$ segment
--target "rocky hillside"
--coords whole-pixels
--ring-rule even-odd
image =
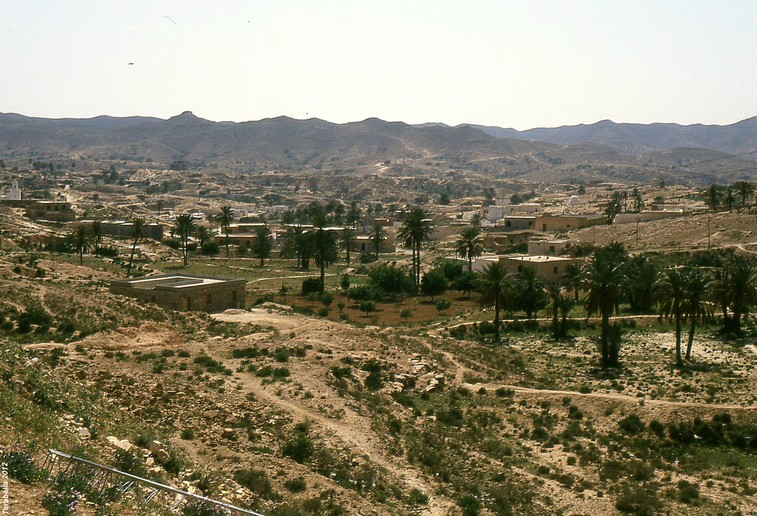
[[[734,154],[757,150],[757,116],[736,123],[724,126],[696,124],[686,126],[677,124],[665,123],[644,124],[616,123],[610,120],[605,120],[590,124],[584,124],[554,128],[538,128],[522,131],[489,126],[475,126],[496,137],[553,143],[563,145],[573,145],[588,142],[609,145],[623,152],[632,154],[692,147],[714,150]]]

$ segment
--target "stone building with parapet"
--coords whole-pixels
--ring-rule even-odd
[[[135,298],[142,302],[149,302],[171,309],[183,311],[194,311],[217,312],[232,308],[244,308],[246,280],[242,279],[202,276],[183,274],[176,274],[118,280],[111,281],[110,291],[115,294],[124,295]]]

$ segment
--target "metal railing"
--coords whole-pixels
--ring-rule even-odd
[[[111,488],[116,488],[119,494],[123,494],[132,489],[145,489],[148,493],[141,499],[145,504],[152,503],[161,495],[173,495],[173,502],[170,506],[170,511],[175,511],[189,499],[238,513],[256,516],[263,516],[262,514],[235,506],[231,504],[189,492],[151,480],[128,473],[53,449],[48,449],[48,453],[42,467],[48,471],[51,479],[56,468],[59,475],[65,477],[75,474],[81,474],[86,475],[88,484],[94,492],[101,494]],[[166,499],[166,504],[172,502]]]

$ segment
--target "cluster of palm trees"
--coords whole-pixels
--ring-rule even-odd
[[[742,207],[746,207],[747,203],[752,199],[755,193],[755,187],[753,183],[746,181],[738,181],[730,185],[723,185],[711,184],[707,191],[707,202],[712,210],[716,210],[721,207],[731,211],[737,203]]]
[[[559,281],[547,283],[540,280],[533,269],[526,268],[515,274],[498,262],[490,264],[478,275],[478,286],[482,296],[481,303],[495,307],[494,325],[496,341],[500,339],[500,311],[521,308],[531,317],[535,311],[546,307],[545,298],[551,301],[554,334],[557,338],[566,336],[568,315],[583,294],[582,301],[589,315],[598,314],[601,320],[600,343],[602,366],[619,366],[620,326],[610,324],[613,314],[617,314],[621,303],[628,302],[632,310],[643,313],[658,308],[660,318],[665,317],[675,323],[676,361],[679,366],[684,364],[683,341],[684,325],[689,326],[685,354],[686,360],[690,360],[697,325],[713,318],[717,307],[722,314],[724,333],[740,334],[742,319],[757,302],[757,259],[740,254],[708,255],[707,259],[694,259],[683,265],[674,264],[663,267],[662,263],[646,255],[630,258],[623,245],[615,242],[596,250],[592,257],[582,266],[569,266]]]
[[[430,213],[418,206],[411,208],[404,221],[397,235],[404,245],[412,249],[412,278],[415,291],[418,291],[421,281],[421,251],[423,242],[429,240],[433,232],[433,223]]]
[[[171,229],[171,235],[178,239],[182,253],[184,265],[188,265],[189,255],[189,241],[193,236],[199,240],[201,248],[211,236],[207,228],[196,224],[190,214],[181,214],[176,217],[174,225]],[[266,224],[255,228],[255,237],[252,242],[251,249],[253,255],[261,260],[262,267],[266,259],[270,257],[273,247],[273,237],[272,230]],[[234,220],[233,209],[226,204],[215,217],[225,237],[224,242],[226,250],[226,258],[230,258],[230,228]]]

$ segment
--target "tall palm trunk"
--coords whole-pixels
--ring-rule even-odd
[[[686,360],[690,360],[691,352],[693,345],[695,331],[696,325],[696,314],[692,314],[690,327],[688,337],[687,347],[685,356]]]
[[[602,312],[601,331],[601,335],[600,339],[601,343],[602,365],[604,366],[608,366],[610,362],[609,343],[609,323],[610,311],[605,310]]]
[[[132,269],[133,259],[135,252],[137,243],[136,239],[133,244],[132,250],[130,256],[129,263],[127,271],[127,279],[130,275],[131,269]]]
[[[498,293],[495,298],[495,316],[494,320],[495,334],[495,342],[498,343],[500,342],[500,297]]]
[[[675,326],[676,340],[676,362],[678,366],[683,365],[682,352],[681,354],[682,331],[682,326],[680,308],[677,302],[676,303],[674,309]]]

